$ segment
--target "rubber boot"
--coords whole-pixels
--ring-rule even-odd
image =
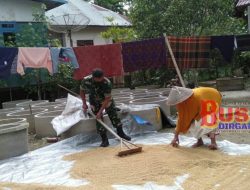
[[[117,127],[117,134],[122,138],[128,141],[131,141],[131,137],[127,136],[124,132],[122,127]]]
[[[101,134],[102,142],[100,145],[100,147],[108,147],[109,145],[109,143],[108,138],[106,134]]]

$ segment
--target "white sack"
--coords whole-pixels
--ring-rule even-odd
[[[55,131],[56,131],[57,135],[59,135],[68,130],[73,126],[76,124],[81,120],[85,118],[85,117],[82,110],[82,100],[76,97],[69,94],[68,94],[66,107],[65,108],[61,115],[54,118],[51,123],[52,124]]]

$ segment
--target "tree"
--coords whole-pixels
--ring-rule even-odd
[[[111,23],[111,27],[106,30],[106,31],[101,33],[101,36],[105,39],[112,39],[114,43],[122,42],[126,42],[134,40],[136,37],[135,31],[130,27],[119,27],[116,23],[115,25],[114,20],[111,16],[111,18],[107,18],[107,20]]]
[[[130,17],[132,20],[133,25],[140,38],[160,37],[164,32],[168,35],[182,36],[203,35],[207,35],[245,33],[247,30],[245,21],[237,18],[233,18],[234,10],[234,0],[214,0],[212,1],[202,0],[137,0],[132,0],[132,5],[130,9]]]
[[[94,4],[98,5],[111,10],[115,12],[117,12],[121,14],[123,14],[123,6],[122,2],[124,1],[120,0],[94,0]]]

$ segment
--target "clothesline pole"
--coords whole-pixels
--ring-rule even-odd
[[[185,84],[181,74],[175,58],[170,44],[168,39],[165,33],[164,32],[165,41],[168,49],[171,56],[172,62],[173,60],[174,66],[175,68],[180,81],[183,87],[185,87]]]

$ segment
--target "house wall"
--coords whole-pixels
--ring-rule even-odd
[[[72,32],[72,34],[73,46],[76,47],[77,45],[77,40],[93,40],[95,46],[96,45],[111,44],[112,42],[112,40],[107,40],[102,38],[101,36],[101,32],[103,32],[107,30],[107,28],[105,27],[89,27],[82,30],[76,32]],[[65,43],[64,45],[68,47],[70,46],[70,42],[69,38],[65,35]]]
[[[38,10],[41,6],[41,3],[35,2],[28,0],[0,0],[0,21],[6,21],[25,22],[29,22],[33,20],[32,11],[37,8]]]
[[[4,36],[7,33],[15,34],[17,32],[25,25],[29,22],[33,22],[33,10],[39,9],[41,8],[41,4],[40,2],[36,2],[29,0],[0,0],[0,46],[4,46]]]

